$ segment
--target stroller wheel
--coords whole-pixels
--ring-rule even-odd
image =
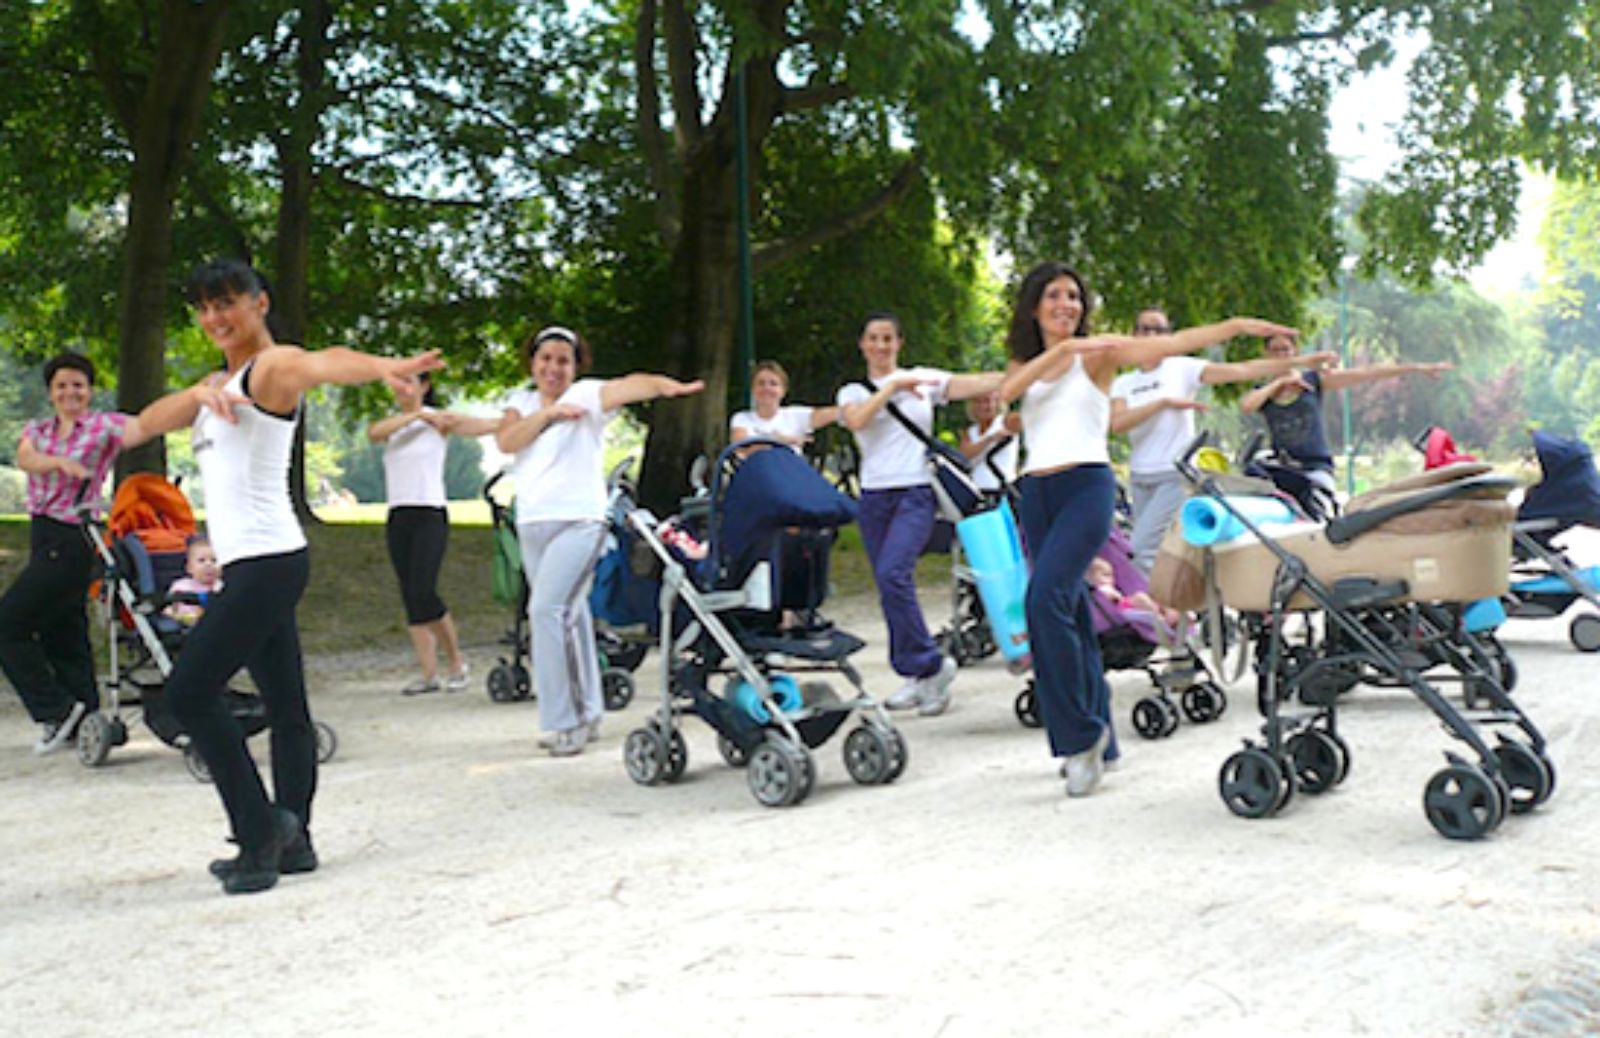
[[[525,700],[531,697],[532,693],[531,678],[527,667],[519,663],[511,667],[514,692],[514,698],[518,700]]]
[[[688,752],[686,742],[680,730],[674,728],[666,738],[667,755],[666,766],[660,780],[669,783],[675,783],[684,775],[688,761]]]
[[[1574,647],[1583,652],[1590,653],[1600,651],[1600,615],[1584,613],[1574,617],[1569,628],[1569,636]]]
[[[112,717],[110,721],[112,732],[112,746],[119,746],[126,745],[129,738],[128,726],[118,717]]]
[[[626,708],[631,702],[636,691],[632,674],[620,667],[611,667],[602,673],[602,693],[605,710],[618,711]]]
[[[880,780],[882,784],[889,784],[895,781],[904,771],[908,762],[908,747],[904,738],[897,729],[890,728],[884,733],[889,745],[890,753],[890,768],[886,775]]]
[[[1510,792],[1508,807],[1511,814],[1527,813],[1547,800],[1554,787],[1553,773],[1547,761],[1522,742],[1502,737],[1500,744],[1494,750],[1503,777]]]
[[[745,767],[749,760],[749,755],[736,742],[724,735],[719,735],[717,742],[719,752],[723,760],[731,767],[738,769]]]
[[[746,772],[751,791],[758,801],[768,807],[794,806],[801,802],[810,791],[814,777],[808,753],[802,748],[782,739],[770,737],[752,752]]]
[[[1169,736],[1176,730],[1178,723],[1178,709],[1168,700],[1155,696],[1147,696],[1136,702],[1132,712],[1132,721],[1137,732],[1144,738],[1153,740]]]
[[[192,742],[185,746],[183,753],[184,762],[191,775],[199,782],[208,783],[213,780],[208,766],[195,745]]]
[[[967,654],[965,641],[959,631],[953,628],[946,628],[938,633],[935,637],[936,644],[942,654],[952,659],[958,667],[964,667],[973,659]]]
[[[1286,801],[1283,790],[1292,782],[1277,760],[1264,750],[1257,747],[1249,747],[1231,755],[1225,762],[1219,774],[1219,793],[1232,814],[1247,818],[1261,818],[1273,815]]]
[[[318,721],[314,723],[316,735],[316,747],[317,759],[319,763],[326,763],[334,757],[338,749],[339,741],[335,729],[327,723]]]
[[[893,761],[889,740],[880,732],[869,725],[864,725],[851,732],[844,742],[843,753],[845,765],[853,780],[862,785],[882,784],[889,774]]]
[[[1028,686],[1017,695],[1014,704],[1014,711],[1022,725],[1029,728],[1038,728],[1042,726],[1042,719],[1039,714],[1037,696],[1031,681]]]
[[[1192,723],[1208,723],[1220,717],[1226,708],[1226,695],[1220,687],[1210,682],[1203,682],[1191,686],[1184,690],[1180,698],[1183,713]]]
[[[1300,789],[1311,795],[1321,794],[1337,784],[1343,773],[1342,763],[1344,756],[1331,736],[1319,729],[1310,729],[1291,736],[1287,741],[1286,748]]]
[[[652,726],[639,728],[630,732],[624,744],[624,763],[629,776],[637,783],[643,785],[655,785],[662,781],[668,766],[669,749],[666,737],[656,728]]]
[[[1439,833],[1447,838],[1461,840],[1476,840],[1493,831],[1503,820],[1506,808],[1500,787],[1476,766],[1464,763],[1454,763],[1435,774],[1425,787],[1424,810],[1429,821]]]
[[[516,699],[514,682],[511,667],[503,662],[495,666],[489,673],[486,680],[487,692],[492,701],[501,703],[510,702]]]
[[[85,767],[98,767],[104,763],[113,747],[117,744],[115,723],[104,714],[96,712],[83,719],[78,727],[76,741],[79,760]]]

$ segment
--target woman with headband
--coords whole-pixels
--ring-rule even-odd
[[[621,407],[658,398],[690,395],[703,389],[702,381],[684,382],[659,374],[637,373],[614,379],[579,378],[593,360],[587,340],[570,329],[551,325],[534,334],[523,347],[534,385],[511,393],[495,437],[499,450],[513,456],[517,528],[530,595],[529,608],[534,685],[543,733],[539,744],[555,756],[576,756],[599,732],[603,703],[587,590],[605,540],[607,494],[602,471],[604,429]]]

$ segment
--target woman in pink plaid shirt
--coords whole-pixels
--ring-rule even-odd
[[[80,719],[98,707],[85,600],[92,573],[93,554],[80,529],[79,498],[94,502],[118,452],[149,440],[136,419],[119,413],[93,411],[90,406],[95,370],[91,360],[67,351],[46,363],[43,373],[54,415],[27,423],[16,450],[16,463],[27,475],[27,506],[31,521],[29,562],[0,600],[0,665],[41,730],[34,752],[46,755],[71,740]]]

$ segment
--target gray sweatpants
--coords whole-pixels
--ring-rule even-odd
[[[1189,495],[1188,483],[1176,470],[1167,472],[1132,474],[1130,478],[1131,500],[1134,523],[1131,540],[1136,563],[1147,576],[1153,567],[1160,543]]]
[[[604,709],[592,617],[588,602],[589,585],[605,539],[605,525],[597,520],[537,521],[517,526],[524,568],[530,590],[529,615],[534,690],[537,697],[541,728],[546,731],[569,730],[601,718]]]

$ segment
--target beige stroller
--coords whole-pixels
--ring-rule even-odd
[[[1219,776],[1219,792],[1230,810],[1243,817],[1268,817],[1283,808],[1297,791],[1320,794],[1346,779],[1351,752],[1337,730],[1337,700],[1358,683],[1408,688],[1437,715],[1447,732],[1471,749],[1474,761],[1446,751],[1447,765],[1427,782],[1423,806],[1429,822],[1446,838],[1476,839],[1494,830],[1508,813],[1527,812],[1549,798],[1556,781],[1543,736],[1502,687],[1491,652],[1466,630],[1461,617],[1468,604],[1506,592],[1515,508],[1505,499],[1516,484],[1481,465],[1458,465],[1431,471],[1350,500],[1343,515],[1325,524],[1307,521],[1260,526],[1223,493],[1215,478],[1184,461],[1179,467],[1200,493],[1216,497],[1244,530],[1241,536],[1206,549],[1205,571],[1217,598],[1242,614],[1254,637],[1263,738],[1228,757]],[[1487,703],[1486,710],[1458,710],[1438,688],[1449,681],[1463,683],[1466,701]],[[1479,727],[1486,725],[1517,729],[1523,738],[1502,733],[1491,748]],[[1286,705],[1296,697],[1309,711],[1291,715]],[[1306,622],[1288,622],[1297,613],[1306,614]]]

